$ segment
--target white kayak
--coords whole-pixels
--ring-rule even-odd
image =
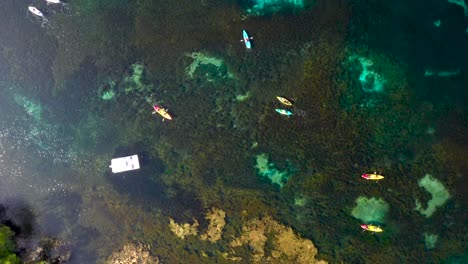
[[[39,10],[35,7],[34,6],[30,6],[29,5],[28,10],[35,15],[42,17],[44,17],[44,14]]]

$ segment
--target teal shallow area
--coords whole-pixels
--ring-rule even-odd
[[[59,4],[10,0],[0,2],[0,196],[0,258],[20,259],[24,263],[116,263],[134,253],[149,263],[345,263],[466,263],[467,233],[468,116],[468,48],[466,8],[458,2],[429,0],[423,4],[404,1],[293,1],[277,0],[227,1],[77,0]],[[141,169],[114,174],[109,167],[111,159],[137,154]],[[243,29],[253,37],[249,51],[241,41]],[[364,232],[360,225],[376,225],[384,230],[380,233]],[[362,179],[363,172],[384,175],[380,181]],[[156,105],[172,116],[172,121],[152,112]],[[46,20],[27,11],[32,4],[44,13]],[[288,98],[293,105],[281,104],[277,96]]]
[[[258,15],[262,15],[274,13],[280,11],[287,9],[304,9],[306,0],[252,0],[250,4],[251,7],[246,10],[248,14]]]

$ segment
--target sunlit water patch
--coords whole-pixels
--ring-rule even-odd
[[[1,197],[6,197],[20,194],[35,200],[39,195],[57,191],[63,191],[67,189],[66,184],[63,180],[64,176],[57,173],[57,169],[69,167],[77,157],[69,153],[68,146],[70,139],[60,131],[59,127],[48,123],[43,120],[43,108],[40,104],[16,93],[13,97],[15,104],[8,106],[17,112],[13,115],[9,115],[0,120],[0,174],[2,178],[0,189],[2,190]],[[3,104],[4,108],[9,105]]]
[[[36,194],[59,190],[64,188],[64,184],[59,179],[51,177],[53,169],[62,166],[66,166],[73,157],[69,156],[65,149],[59,146],[60,140],[54,137],[53,133],[46,129],[29,129],[19,126],[13,126],[9,127],[4,124],[0,124],[0,174],[2,178],[2,183],[0,188],[6,187],[1,196],[8,194],[13,195],[18,194],[18,190],[22,190],[27,194],[33,192]],[[49,142],[43,139],[49,139]]]

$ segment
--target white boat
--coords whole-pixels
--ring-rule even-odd
[[[47,5],[51,4],[55,5],[60,4],[64,6],[68,4],[66,3],[61,0],[46,0],[47,4]]]
[[[129,156],[117,158],[111,160],[111,165],[109,166],[112,170],[113,173],[117,173],[122,172],[136,170],[140,168],[140,166],[139,162],[138,155],[131,155],[133,156]]]
[[[35,15],[39,16],[40,17],[44,17],[44,14],[39,10],[35,7],[34,6],[30,6],[29,5],[28,10]]]

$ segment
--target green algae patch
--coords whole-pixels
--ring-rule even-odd
[[[186,76],[190,79],[194,78],[197,72],[200,72],[200,74],[203,74],[207,81],[212,82],[218,79],[226,78],[233,79],[234,75],[228,71],[227,67],[224,62],[224,60],[213,56],[210,56],[201,52],[194,52],[186,55],[193,59],[192,63],[186,67],[185,72]]]
[[[353,61],[355,60],[359,62],[361,69],[361,71],[358,79],[361,85],[362,90],[366,92],[382,92],[384,89],[384,85],[386,82],[385,78],[382,75],[376,68],[374,61],[369,58],[364,57],[355,55],[349,56],[349,61]]]
[[[144,75],[144,66],[140,64],[136,63],[132,65],[132,73],[131,75],[124,78],[124,86],[125,84],[124,93],[127,94],[133,92],[140,93],[145,91],[147,87],[146,86],[143,81]]]
[[[43,110],[40,104],[38,104],[23,96],[15,94],[14,97],[15,102],[19,105],[22,106],[29,116],[31,116],[34,120],[39,122],[41,119],[42,114]]]
[[[424,189],[431,194],[431,199],[428,201],[426,209],[423,209],[422,205],[418,199],[416,199],[416,206],[415,210],[416,210],[422,214],[427,218],[429,218],[435,212],[437,208],[445,204],[445,203],[450,197],[449,193],[442,183],[435,178],[428,174],[419,181],[418,185]]]
[[[290,174],[287,170],[283,171],[278,170],[273,163],[269,163],[268,159],[268,155],[264,153],[261,154],[256,156],[256,165],[255,167],[260,175],[267,178],[271,181],[271,183],[279,185],[281,188],[285,184],[290,176]]]
[[[101,97],[103,100],[110,100],[115,96],[115,92],[113,90],[109,90],[104,92],[103,93]]]
[[[236,101],[241,102],[246,100],[250,98],[251,96],[251,94],[249,90],[248,92],[244,94],[240,94],[236,96]]]
[[[389,205],[382,199],[373,197],[369,198],[361,196],[356,199],[356,205],[353,209],[351,213],[353,217],[362,221],[365,223],[384,223],[385,216],[389,209]]]
[[[280,11],[280,10],[289,8],[302,9],[305,7],[305,1],[303,0],[253,0],[252,2],[251,0],[252,7],[246,10],[249,14],[261,16],[262,15],[273,13]]]
[[[436,242],[437,244],[438,236],[439,235],[427,233],[422,234],[424,235],[425,246],[427,250],[429,250],[435,248]]]
[[[306,197],[295,197],[294,200],[294,205],[298,207],[303,207],[307,204],[308,200]]]
[[[143,86],[143,82],[142,82],[144,70],[144,66],[140,64],[133,64],[132,67],[132,75],[126,78],[126,81],[131,82],[138,86]]]
[[[109,80],[99,87],[98,91],[98,95],[99,95],[101,99],[107,101],[112,99],[117,95],[116,90],[116,82],[113,80],[109,79]]]
[[[145,74],[146,72],[144,64],[135,63],[131,65],[131,70],[119,80],[109,78],[109,79],[103,82],[99,88],[97,93],[100,99],[107,101],[118,98],[124,95],[129,95],[136,96],[150,102],[152,98],[145,96],[153,93],[154,86],[150,84],[146,84]]]

